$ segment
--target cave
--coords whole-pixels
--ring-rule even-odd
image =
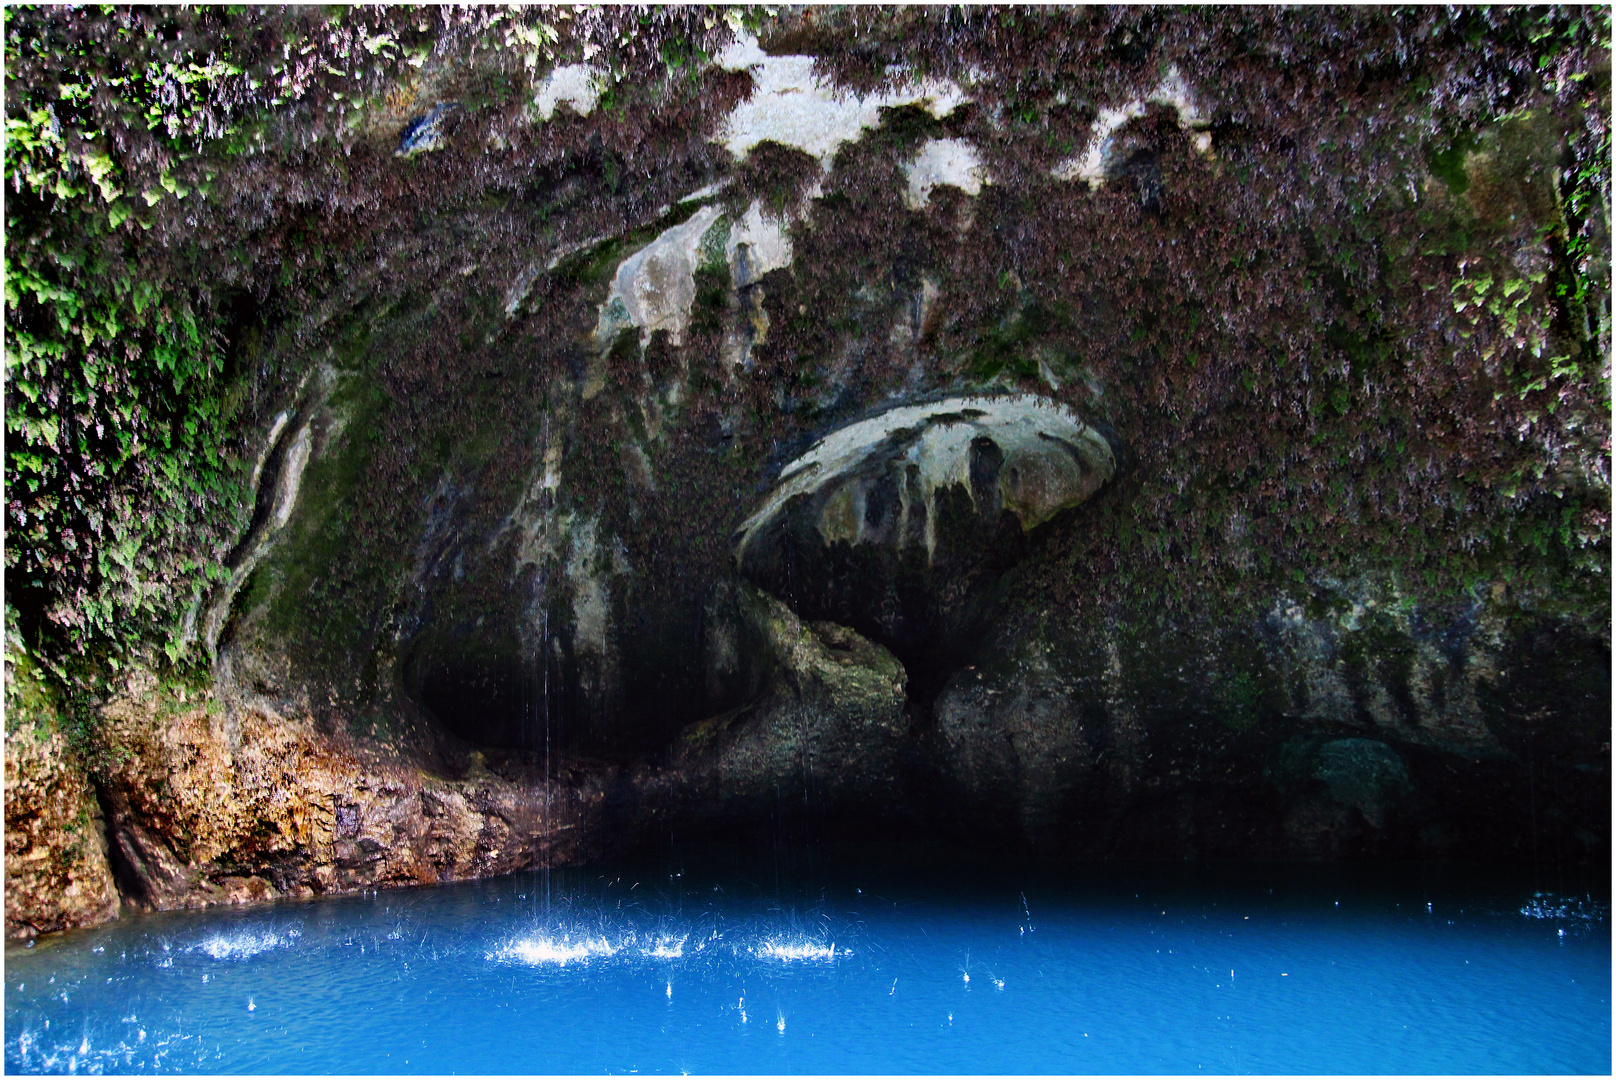
[[[1610,1065],[1610,54],[1608,10],[1593,8],[581,7],[15,7],[7,17],[6,1064],[9,1071],[1392,1072],[1607,1072]]]

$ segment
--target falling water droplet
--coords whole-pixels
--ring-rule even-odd
[[[251,997],[247,1004],[247,1012],[255,1011],[256,1007],[255,1003]]]
[[[782,1013],[777,1019],[777,1031],[782,1035],[784,1034],[786,1023]]]
[[[671,1001],[673,990],[672,992],[672,988],[671,981],[669,981],[666,986],[666,997]]]

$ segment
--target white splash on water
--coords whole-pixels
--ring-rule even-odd
[[[831,961],[836,958],[837,948],[834,942],[827,946],[810,941],[783,941],[775,939],[763,942],[752,950],[754,956],[760,959],[768,959],[786,961]],[[852,955],[844,948],[842,956]]]
[[[292,929],[282,933],[267,931],[240,931],[216,933],[195,944],[188,951],[200,952],[215,960],[237,960],[246,959],[277,948],[290,946],[301,936],[298,930]]]
[[[670,936],[659,937],[654,945],[642,951],[645,956],[656,959],[675,959],[682,958],[684,954],[684,947],[689,938],[688,933],[676,939]]]
[[[109,1037],[103,1032],[98,1042],[86,1026],[77,1040],[65,1035],[62,1041],[54,1041],[49,1034],[51,1025],[47,1019],[38,1030],[26,1029],[16,1033],[15,1042],[7,1046],[7,1072],[115,1074],[134,1072],[208,1072],[209,1047],[199,1036],[181,1031],[154,1034],[149,1043],[146,1029],[136,1027],[137,1017],[127,1016],[120,1021],[131,1027],[124,1038]]]
[[[490,955],[490,959],[521,962],[531,965],[548,964],[564,965],[576,961],[585,961],[599,957],[612,957],[619,949],[602,937],[589,937],[574,941],[568,936],[557,939],[546,936],[525,939],[509,943]]]
[[[1520,908],[1520,914],[1526,918],[1569,920],[1592,923],[1603,920],[1607,911],[1606,907],[1593,901],[1588,897],[1563,896],[1550,892],[1538,892]]]

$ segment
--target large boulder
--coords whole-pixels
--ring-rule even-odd
[[[967,620],[972,601],[1023,553],[1023,536],[1088,499],[1115,474],[1115,454],[1104,436],[1059,403],[1033,394],[952,397],[893,407],[829,433],[783,467],[773,489],[734,534],[736,568],[810,618],[838,619],[866,630],[907,657],[916,658],[946,642]]]
[[[912,740],[904,668],[891,653],[846,627],[827,622],[804,622],[779,600],[745,586],[738,600],[757,647],[768,662],[768,677],[762,692],[744,706],[685,727],[665,752],[634,772],[629,789],[638,814],[696,831],[721,829],[728,836],[806,835],[829,820],[867,824],[906,813],[904,791],[908,778],[900,755]]]

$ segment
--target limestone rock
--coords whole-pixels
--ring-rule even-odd
[[[1325,855],[1354,850],[1371,852],[1384,847],[1399,815],[1414,805],[1420,792],[1403,753],[1379,740],[1356,737],[1330,739],[1318,736],[1297,736],[1281,747],[1269,772],[1270,778],[1285,794],[1284,827],[1290,848],[1300,854]]]
[[[544,80],[534,98],[534,106],[545,121],[552,119],[560,103],[568,103],[579,116],[588,116],[600,99],[601,79],[607,75],[589,63],[557,66]]]
[[[1127,122],[1145,115],[1147,104],[1157,104],[1171,107],[1178,116],[1180,127],[1190,133],[1195,149],[1204,155],[1211,152],[1210,118],[1177,68],[1172,67],[1158,85],[1142,99],[1136,99],[1121,105],[1101,108],[1094,122],[1086,148],[1082,153],[1059,162],[1051,171],[1051,175],[1060,180],[1084,180],[1093,188],[1105,183],[1112,163],[1115,134]]]
[[[1007,510],[1027,532],[1092,495],[1115,471],[1115,458],[1106,439],[1061,405],[1034,395],[948,397],[926,404],[901,406],[842,428],[821,439],[808,452],[787,464],[763,505],[743,523],[736,537],[736,561],[746,567],[756,545],[807,500],[816,512],[806,519],[824,543],[876,544],[895,547],[924,546],[929,558],[937,553],[938,495],[952,488],[962,489],[978,514],[990,517]]]
[[[101,923],[117,915],[120,902],[108,861],[103,816],[80,763],[61,732],[25,723],[8,732],[5,739],[5,919],[7,938],[31,938],[39,934]]]
[[[281,716],[260,705],[237,703],[229,710],[176,706],[147,680],[138,680],[105,708],[105,740],[120,749],[105,779],[115,859],[123,869],[129,901],[149,909],[166,910],[473,878],[596,856],[597,832],[583,826],[600,802],[599,779],[566,762],[553,762],[548,777],[533,761],[505,755],[495,771],[467,758],[457,777],[422,769],[418,756],[392,754],[325,734],[306,716]]]
[[[73,842],[103,835],[130,902],[163,908],[446,880],[584,859],[675,830],[768,828],[785,799],[880,821],[901,801],[918,828],[1085,855],[1565,857],[1609,861],[1609,231],[1597,160],[1609,88],[1597,34],[1555,35],[1554,91],[1492,108],[1538,59],[1518,33],[1466,43],[1441,10],[1278,15],[1236,71],[1196,60],[1252,31],[1245,13],[1034,11],[960,15],[899,9],[784,9],[739,37],[742,14],[575,15],[548,75],[531,49],[487,48],[475,11],[390,75],[270,110],[249,145],[190,162],[118,233],[193,290],[199,328],[229,357],[225,439],[251,489],[243,505],[198,501],[210,539],[184,556],[218,580],[187,624],[215,665],[213,703],[137,686],[106,707],[94,800],[56,750],[8,754],[11,892],[46,914],[18,919],[41,928],[107,912],[106,875]],[[117,419],[93,402],[58,419],[111,445],[161,419]],[[162,609],[194,575],[165,557],[129,585]],[[90,556],[137,502],[101,505],[73,557]],[[1048,178],[1138,186],[1140,214]],[[137,474],[183,479],[185,460],[129,446]],[[29,203],[18,210],[42,242],[73,223]],[[90,8],[37,9],[23,22],[104,23]],[[43,561],[17,581],[19,597],[56,579]],[[1210,153],[1214,117],[1228,167],[1195,158]],[[29,421],[57,425],[50,390]],[[453,98],[476,106],[455,138]],[[1423,44],[1382,64],[1390,41]],[[555,734],[557,770],[537,764]]]
[[[739,160],[760,142],[771,141],[801,149],[828,164],[839,147],[879,123],[881,109],[921,103],[936,117],[946,116],[967,99],[960,88],[949,80],[918,79],[891,91],[868,94],[844,93],[820,79],[815,72],[815,57],[802,55],[772,56],[764,53],[753,36],[742,36],[719,55],[718,65],[729,70],[750,70],[756,87],[751,97],[734,110],[725,123],[721,138],[726,148]]]
[[[911,209],[923,209],[928,203],[932,189],[940,185],[953,185],[973,197],[979,194],[984,183],[988,181],[986,170],[975,147],[962,139],[933,139],[927,141],[918,154],[904,169],[907,182],[906,201]]]
[[[1391,805],[1411,790],[1413,786],[1406,763],[1393,748],[1378,740],[1349,738],[1329,741],[1318,748],[1318,762],[1312,774],[1325,784],[1332,798],[1342,805],[1357,809],[1372,826],[1381,826]]]
[[[949,397],[926,404],[899,406],[834,431],[783,468],[775,486],[735,534],[735,561],[741,572],[812,617],[848,621],[905,651],[921,648],[958,615],[975,578],[990,580],[1015,558],[1020,536],[1093,495],[1115,472],[1115,458],[1107,439],[1064,407],[1035,395]]]
[[[1117,744],[1119,720],[1086,716],[1072,689],[1042,661],[1008,679],[972,665],[954,673],[933,707],[934,726],[926,743],[956,813],[977,825],[1012,830],[1021,839],[1042,843],[1058,833],[1062,807],[1105,779],[1098,757],[1104,746]]]
[[[597,340],[607,346],[618,329],[626,326],[639,328],[645,336],[658,329],[669,331],[677,343],[688,324],[696,293],[694,274],[701,262],[701,240],[720,217],[719,209],[705,205],[684,223],[665,230],[646,246],[624,260],[618,267],[596,333]]]
[[[447,136],[447,129],[450,119],[462,110],[462,106],[454,102],[435,104],[428,112],[409,123],[401,133],[395,156],[410,157],[417,154],[441,149]]]
[[[759,200],[753,200],[745,214],[732,226],[725,248],[726,258],[731,268],[732,280],[736,289],[743,289],[754,284],[771,271],[788,267],[793,259],[792,243],[781,222],[762,215]]]
[[[904,668],[891,653],[846,627],[828,623],[805,623],[780,601],[748,587],[741,597],[747,623],[770,669],[766,688],[755,700],[735,710],[685,727],[661,761],[639,769],[631,786],[642,819],[671,818],[698,830],[720,824],[745,831],[778,812],[782,790],[794,803],[811,802],[809,813],[868,812],[894,800],[901,778],[898,756],[909,735]]]

